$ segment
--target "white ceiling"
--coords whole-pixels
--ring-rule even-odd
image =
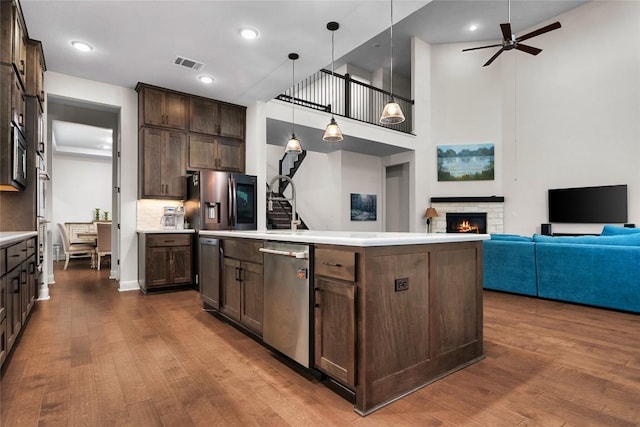
[[[87,1],[21,0],[30,38],[43,41],[47,70],[131,88],[142,82],[247,106],[256,101],[268,101],[291,85],[291,63],[286,56],[291,52],[300,53],[300,59],[296,63],[296,77],[303,78],[331,64],[331,36],[325,25],[330,21],[340,22],[340,28],[335,35],[336,66],[347,62],[370,71],[389,66],[389,45],[390,2],[385,0],[320,0],[272,1],[268,0],[202,1],[179,0],[167,1]],[[410,37],[416,36],[431,44],[501,39],[499,24],[508,21],[509,3],[505,0],[395,0],[394,5],[394,71],[408,76],[410,72]],[[514,34],[587,2],[581,0],[514,0],[511,4],[511,21]],[[197,71],[173,64],[176,55],[204,62],[204,69]],[[257,29],[260,37],[251,41],[241,39],[238,31],[245,26]],[[70,46],[72,40],[84,41],[95,47],[91,53],[81,53]],[[215,82],[207,87],[196,80],[199,74],[213,75]],[[467,28],[473,22],[480,28],[471,34]]]
[[[54,152],[61,154],[78,154],[87,156],[108,158],[112,158],[113,142],[113,133],[112,129],[104,128],[77,123],[58,120],[51,120],[52,132],[52,144]]]

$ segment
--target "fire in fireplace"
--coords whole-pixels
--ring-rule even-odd
[[[462,213],[446,213],[446,229],[447,233],[473,233],[482,234],[486,233],[486,228],[487,216],[486,212],[466,212]]]

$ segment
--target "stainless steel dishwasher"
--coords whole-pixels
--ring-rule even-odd
[[[259,250],[264,253],[264,298],[263,321],[263,339],[265,343],[307,368],[310,366],[310,320],[309,245],[274,242],[265,242],[264,247]]]

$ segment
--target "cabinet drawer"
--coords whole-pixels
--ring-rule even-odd
[[[262,264],[263,262],[263,254],[258,249],[263,247],[263,241],[226,239],[223,243],[224,255],[226,257]]]
[[[25,240],[7,248],[7,271],[10,271],[14,268],[24,260],[26,259],[26,253],[27,249]]]
[[[147,235],[147,246],[151,247],[174,246],[186,246],[191,245],[191,234],[171,234],[167,234]]]
[[[314,257],[315,261],[314,266],[316,275],[325,276],[350,281],[356,281],[356,253],[354,252],[326,249],[322,249],[316,248]]]
[[[30,238],[26,243],[27,252],[26,253],[26,258],[28,258],[33,255],[35,254],[36,243],[36,239],[34,238]]]

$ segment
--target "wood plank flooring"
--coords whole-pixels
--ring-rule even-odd
[[[250,338],[202,310],[196,291],[188,291],[145,296],[137,292],[118,293],[116,282],[107,279],[108,270],[88,270],[83,260],[74,260],[65,272],[57,262],[50,300],[38,303],[13,355],[5,365],[1,383],[0,426],[468,426],[640,426],[640,316],[492,292],[485,292],[484,316],[485,360],[447,377],[363,418],[353,412],[353,406],[317,381],[299,375]]]

